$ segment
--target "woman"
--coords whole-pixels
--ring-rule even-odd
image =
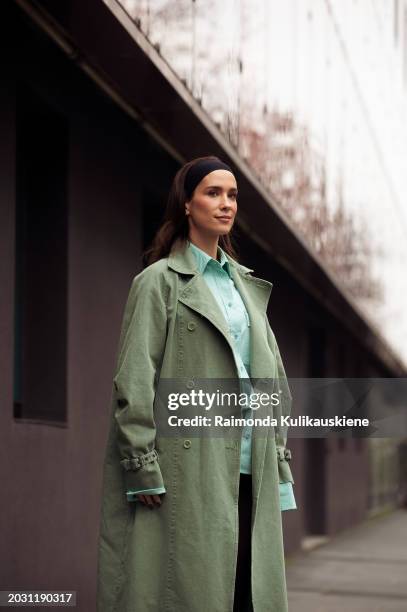
[[[239,610],[259,612],[285,612],[287,607],[281,510],[295,508],[285,429],[278,424],[257,436],[248,424],[241,425],[234,436],[173,434],[159,428],[162,417],[157,408],[157,386],[164,380],[187,393],[197,389],[197,380],[214,379],[237,382],[234,388],[239,390],[243,381],[256,381],[257,390],[278,390],[280,401],[273,408],[273,417],[289,414],[291,396],[276,340],[266,314],[272,283],[250,275],[253,270],[238,263],[230,238],[237,211],[237,185],[233,170],[214,155],[193,160],[178,170],[170,192],[165,219],[148,253],[148,266],[134,278],[125,309],[119,343],[116,372],[113,380],[111,424],[105,459],[98,567],[98,612],[235,612]],[[248,404],[231,408],[235,417],[253,415]]]

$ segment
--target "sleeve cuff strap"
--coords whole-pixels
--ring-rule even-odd
[[[143,467],[147,464],[156,461],[158,457],[158,452],[154,449],[145,454],[134,457],[124,459],[119,462],[126,471],[134,471],[139,469]]]

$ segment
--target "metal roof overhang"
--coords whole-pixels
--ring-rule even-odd
[[[172,156],[182,163],[188,159],[207,154],[215,154],[232,163],[236,169],[239,187],[239,223],[252,239],[283,266],[298,282],[353,333],[395,376],[406,376],[406,370],[402,361],[377,328],[365,315],[323,263],[310,249],[303,238],[282,212],[248,165],[224,137],[216,125],[189,92],[174,71],[134,23],[118,2],[112,0],[14,0],[18,5],[109,95],[130,115],[136,119]]]

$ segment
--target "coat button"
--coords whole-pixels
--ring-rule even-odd
[[[188,380],[186,384],[186,387],[191,389],[192,388],[196,385],[195,384],[193,380]]]
[[[187,440],[189,439],[185,440],[184,439],[183,447],[187,449],[189,449],[191,446],[191,440]]]
[[[194,331],[196,327],[196,323],[192,321],[190,321],[187,326],[188,330],[193,331]]]

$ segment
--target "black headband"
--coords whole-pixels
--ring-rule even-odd
[[[233,170],[225,163],[219,160],[202,160],[190,167],[186,174],[184,182],[184,189],[188,199],[190,199],[194,190],[198,184],[206,175],[215,170],[222,169],[233,173]]]

